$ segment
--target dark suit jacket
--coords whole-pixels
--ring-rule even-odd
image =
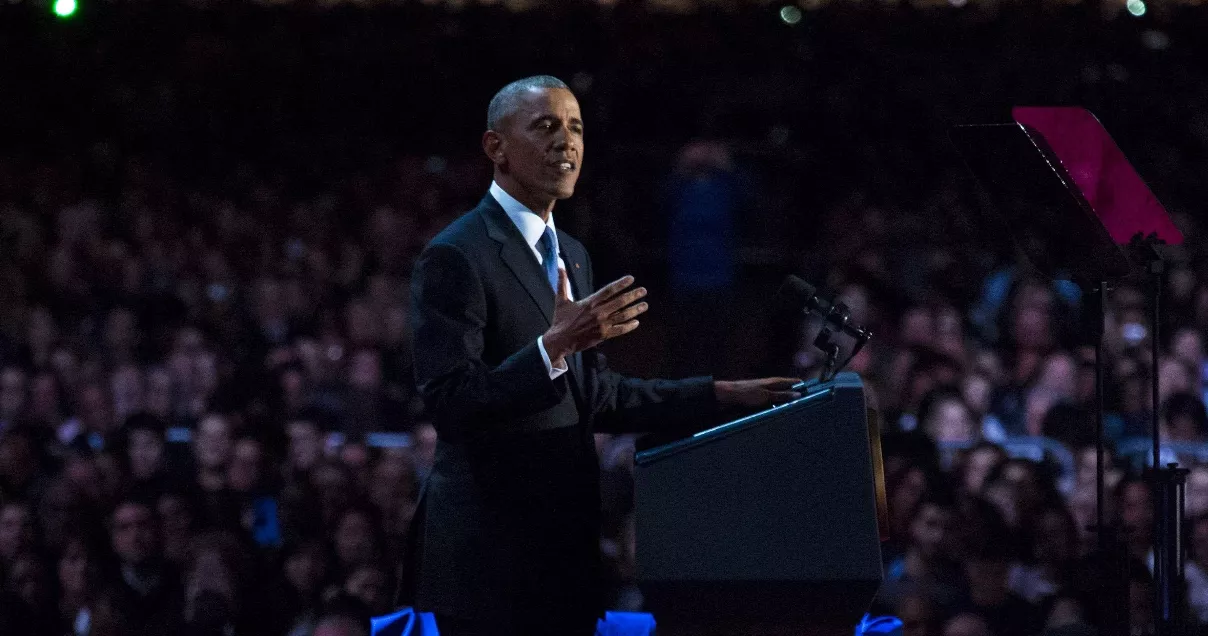
[[[438,432],[435,466],[424,485],[411,533],[411,559],[406,557],[400,599],[421,609],[463,618],[510,622],[547,613],[584,614],[599,613],[599,472],[592,432],[620,432],[681,425],[712,416],[717,407],[710,377],[674,381],[629,379],[609,370],[602,354],[593,349],[571,357],[567,373],[551,381],[536,342],[551,324],[555,297],[545,274],[517,228],[489,193],[475,209],[456,220],[425,248],[412,275],[412,321],[416,380]],[[591,261],[583,245],[559,230],[558,237],[576,299],[593,292]]]

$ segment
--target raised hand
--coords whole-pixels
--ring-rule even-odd
[[[646,295],[646,289],[642,287],[630,290],[635,280],[632,276],[624,276],[583,299],[576,301],[570,299],[566,271],[560,268],[553,323],[543,336],[543,344],[551,360],[555,361],[571,354],[591,348],[602,342],[632,332],[640,325],[636,317],[649,309],[646,302],[635,303]]]

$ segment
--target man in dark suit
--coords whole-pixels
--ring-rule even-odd
[[[698,421],[714,415],[719,405],[758,407],[794,398],[789,377],[723,383],[706,377],[674,381],[629,379],[610,370],[596,345],[637,329],[646,291],[628,275],[594,292],[592,262],[582,244],[553,226],[554,202],[572,195],[583,157],[583,124],[578,103],[566,85],[553,77],[540,76],[511,83],[492,99],[482,148],[494,165],[494,184],[478,206],[442,231],[420,255],[413,276],[413,334],[416,378],[438,433],[435,467],[424,486],[412,531],[412,554],[407,558],[401,598],[437,615],[442,635],[569,636],[592,634],[601,609],[599,553],[599,472],[592,433],[651,429]]]

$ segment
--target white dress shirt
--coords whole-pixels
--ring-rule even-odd
[[[547,227],[554,231],[555,241],[555,252],[559,254],[558,259],[559,270],[567,271],[556,241],[556,231],[552,211],[547,221],[543,221],[541,217],[506,192],[497,183],[492,182],[489,191],[521,233],[538,263],[544,265],[544,259],[538,244]],[[537,344],[550,377],[554,379],[565,373],[568,369],[565,359],[561,359],[558,366],[554,366],[544,346],[542,337],[538,337]],[[567,296],[573,298],[568,279],[566,291]]]

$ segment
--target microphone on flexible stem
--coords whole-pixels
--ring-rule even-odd
[[[776,295],[780,303],[794,311],[817,315],[823,318],[824,324],[813,344],[827,355],[818,382],[830,382],[841,369],[855,357],[871,337],[871,333],[851,322],[850,309],[842,303],[833,303],[819,296],[814,286],[795,276],[789,275]],[[852,336],[856,342],[845,362],[839,365],[838,360],[841,350],[838,344],[831,340],[834,330]]]
[[[801,311],[822,317],[828,325],[856,339],[860,347],[869,340],[872,334],[867,330],[851,322],[850,311],[843,303],[833,303],[819,296],[816,287],[796,276],[790,274],[776,293],[781,302],[793,308],[794,311]]]

